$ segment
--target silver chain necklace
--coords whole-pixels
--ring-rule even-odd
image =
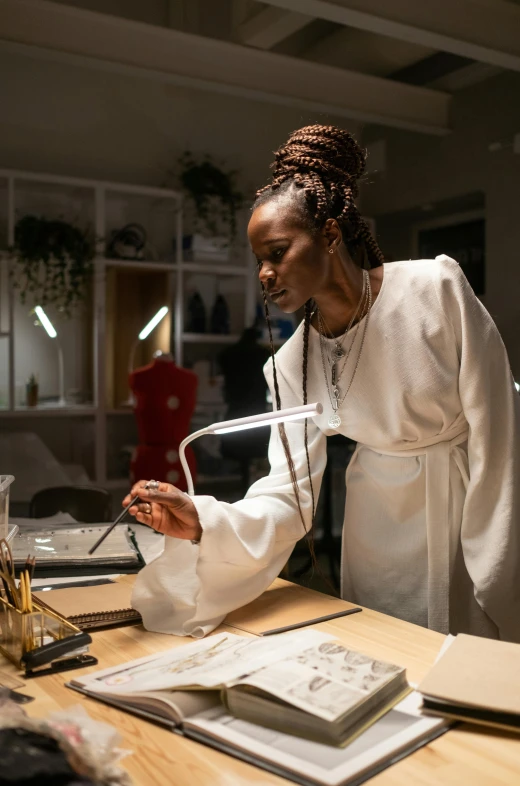
[[[337,343],[333,350],[332,356],[329,360],[331,371],[331,384],[329,384],[325,358],[326,358],[326,341],[321,329],[321,324],[318,320],[320,347],[323,369],[327,388],[332,408],[332,413],[328,421],[328,425],[332,428],[338,428],[341,424],[341,419],[338,413],[339,408],[345,399],[350,390],[354,380],[359,363],[365,339],[372,302],[372,294],[368,272],[364,270],[364,290],[366,293],[365,301],[367,305],[366,313],[358,353],[353,371],[346,389],[343,395],[342,395],[338,385],[339,377],[337,373],[337,362],[344,353],[340,343],[341,355],[337,358]],[[340,374],[342,374],[347,362],[359,331],[357,329],[354,334]]]
[[[334,350],[338,357],[338,358],[343,356],[342,345],[354,322],[359,312],[361,304],[365,300],[367,283],[367,279],[365,275],[365,271],[363,271],[363,282],[361,295],[356,308],[346,328],[341,336],[336,338],[328,327],[322,314],[318,306],[317,310],[319,319],[331,338],[333,339],[335,345]]]
[[[341,337],[335,338],[326,324],[325,320],[318,307],[317,310],[319,336],[325,336],[326,331],[331,336],[334,342],[334,346],[331,351],[324,340],[320,339],[320,347],[324,347],[331,373],[331,381],[333,386],[337,385],[346,366],[352,349],[355,338],[355,333],[352,335],[348,351],[344,351],[343,343],[360,311],[362,315],[366,309],[368,292],[370,285],[368,276],[363,270],[363,281],[362,292],[357,307],[352,316],[344,332]],[[345,359],[339,372],[337,368],[342,357]]]

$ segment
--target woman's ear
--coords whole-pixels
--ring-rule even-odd
[[[326,221],[322,229],[322,235],[328,250],[336,251],[342,240],[342,234],[338,222],[332,218],[326,219]]]

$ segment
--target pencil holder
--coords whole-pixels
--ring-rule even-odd
[[[32,605],[34,611],[22,613],[0,596],[0,652],[19,668],[24,668],[24,660],[30,652],[38,650],[40,654],[39,660],[43,663],[56,657],[56,643],[67,639],[71,640],[70,650],[80,646],[74,643],[74,637],[82,633],[80,629],[70,623],[65,619],[50,611],[42,608],[33,600]],[[45,658],[46,650],[49,657]]]

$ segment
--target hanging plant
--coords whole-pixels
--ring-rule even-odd
[[[52,305],[66,317],[70,317],[73,311],[85,298],[88,282],[92,273],[92,261],[95,251],[95,244],[91,231],[82,231],[78,228],[61,220],[51,220],[27,214],[16,223],[14,237],[14,244],[10,249],[11,261],[11,279],[14,287],[19,290],[21,302],[40,306]]]
[[[179,158],[179,178],[181,187],[193,205],[199,229],[205,234],[213,236],[225,233],[231,240],[235,238],[237,230],[237,211],[242,207],[244,200],[242,193],[236,188],[236,171],[223,171],[208,155],[202,161],[196,161],[191,152],[187,151]]]

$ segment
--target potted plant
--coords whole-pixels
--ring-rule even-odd
[[[91,232],[82,230],[64,221],[27,215],[19,219],[15,227],[14,245],[10,248],[11,264],[11,275],[13,286],[19,290],[21,303],[25,303],[29,298],[32,306],[39,305],[44,306],[52,304],[68,318],[76,306],[84,300],[92,271],[92,261],[95,251],[95,244]]]
[[[180,185],[193,209],[195,218],[194,225],[196,232],[185,245],[194,252],[207,253],[221,252],[237,236],[237,211],[244,205],[244,198],[236,185],[236,172],[223,170],[208,155],[198,161],[191,152],[187,151],[180,157],[178,178]]]
[[[26,405],[29,407],[33,407],[37,406],[38,402],[38,380],[35,374],[31,374],[26,384]]]

